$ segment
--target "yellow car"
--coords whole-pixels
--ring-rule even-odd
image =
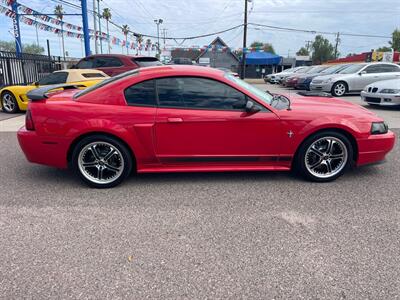
[[[19,111],[24,111],[27,109],[28,101],[26,94],[33,89],[43,86],[57,84],[70,83],[79,85],[85,87],[89,87],[109,77],[108,75],[101,71],[93,69],[68,69],[66,70],[56,71],[29,85],[23,86],[8,86],[0,90],[1,99],[0,106],[5,113],[15,113]]]

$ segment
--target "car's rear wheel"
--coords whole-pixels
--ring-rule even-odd
[[[116,139],[107,136],[99,135],[93,135],[85,138],[78,143],[73,150],[72,159],[72,166],[74,170],[85,183],[92,187],[99,188],[110,188],[118,185],[129,175],[132,169],[132,158],[129,150],[120,142]]]
[[[353,157],[353,148],[348,138],[344,135],[340,133],[332,131],[326,131],[314,135],[307,139],[301,146],[296,159],[297,167],[301,174],[308,180],[320,182],[326,182],[334,180],[343,174],[350,165],[351,165]]]
[[[2,93],[1,98],[1,105],[4,112],[12,114],[13,113],[17,113],[19,110],[18,104],[16,100],[14,95],[10,92],[8,91],[6,91]]]
[[[332,88],[331,92],[333,96],[338,97],[344,96],[346,93],[348,88],[346,83],[339,81],[341,82],[336,82],[332,87]]]

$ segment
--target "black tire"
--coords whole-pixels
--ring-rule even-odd
[[[86,137],[77,143],[73,150],[70,165],[71,169],[89,186],[95,188],[111,188],[118,185],[131,173],[133,166],[133,158],[131,153],[126,146],[116,139],[105,135],[98,134]],[[108,159],[114,158],[121,166],[109,164],[109,160],[99,161],[96,166],[88,167],[83,171],[83,167],[81,163],[81,157],[85,157],[85,153],[89,153],[87,148],[89,145],[93,145],[97,147],[103,145],[103,147],[113,147],[109,149],[117,150],[116,157],[113,158],[114,154]],[[115,174],[116,178],[109,182],[96,182],[96,180],[101,181],[101,175],[99,180],[90,176],[88,171],[93,171],[92,174],[99,166],[101,164],[100,168],[104,168],[101,174],[105,171],[111,174],[112,170],[108,170],[107,166],[110,166],[116,169],[116,168],[120,167],[119,174]],[[100,150],[97,160],[93,152],[93,159],[97,161],[105,159],[106,154],[103,155]],[[105,181],[110,179],[106,177]],[[91,163],[96,165],[96,162]]]
[[[347,137],[339,132],[331,131],[323,131],[308,137],[301,145],[295,158],[294,169],[307,180],[317,182],[327,182],[332,181],[343,175],[346,170],[353,165],[354,150],[351,143]],[[326,165],[322,162],[326,163],[325,159],[329,160],[329,164],[331,169],[333,164],[338,164],[339,160],[341,163],[340,168],[337,169],[337,173],[332,173],[332,176],[322,177],[320,176],[327,176],[327,174],[323,175],[315,175],[316,171],[314,169],[314,173],[309,170],[310,166],[306,167],[309,163],[310,155],[314,154],[316,158],[319,156],[310,151],[311,146],[314,146],[314,143],[323,143],[324,138],[333,140],[336,144],[335,149],[331,148],[338,153],[338,149],[340,149],[344,146],[346,150],[346,159],[340,160],[339,158],[333,159],[324,156],[323,160],[321,156],[320,165],[323,171]],[[341,140],[341,143],[337,142]]]
[[[1,95],[1,105],[3,112],[7,113],[12,114],[19,112],[19,107],[15,97],[12,93],[8,91],[4,91]]]
[[[333,84],[331,91],[332,96],[339,97],[344,96],[348,91],[348,86],[346,82],[340,81]],[[344,88],[339,88],[339,87],[343,87]],[[344,92],[341,92],[342,91]]]

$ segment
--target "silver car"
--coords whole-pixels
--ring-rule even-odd
[[[391,80],[386,80],[377,82],[366,86],[361,93],[362,100],[370,104],[374,105],[391,106],[395,106],[400,105],[400,79],[395,79]]]
[[[348,67],[336,74],[315,77],[310,84],[310,89],[315,90],[329,92],[334,96],[342,96],[348,93],[361,92],[364,88],[366,86],[377,81],[400,78],[400,66],[392,63],[380,63],[365,63],[355,64]]]
[[[304,66],[299,66],[301,67],[298,67],[287,69],[281,72],[273,74],[268,74],[268,75],[264,77],[264,81],[267,82],[274,84],[276,83],[280,83],[282,78],[283,77],[288,76],[305,68]]]

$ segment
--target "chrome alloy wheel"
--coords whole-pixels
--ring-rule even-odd
[[[79,154],[78,161],[78,167],[83,176],[90,181],[97,184],[108,184],[118,179],[123,173],[125,164],[124,159],[120,151],[110,143],[100,141],[98,142],[94,142],[87,145],[82,148]]]
[[[7,93],[4,93],[2,99],[2,105],[3,109],[7,112],[11,112],[14,111],[16,105],[14,100],[11,94]]]
[[[334,137],[324,137],[317,140],[310,145],[306,152],[305,159],[305,165],[308,171],[314,176],[318,178],[324,179],[332,177],[336,175],[344,169],[347,163],[348,159],[348,152],[347,148],[343,142],[339,139]]]
[[[346,91],[346,87],[344,83],[339,83],[335,85],[334,90],[334,91],[337,96],[342,96],[344,95]]]

